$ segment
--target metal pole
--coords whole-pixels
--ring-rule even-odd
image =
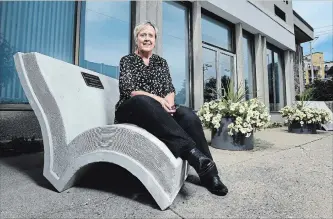
[[[311,60],[311,74],[312,84],[314,81],[314,77],[313,62],[312,47],[312,41],[310,41],[310,54],[311,58],[310,56]]]

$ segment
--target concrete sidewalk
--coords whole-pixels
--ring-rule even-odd
[[[255,134],[256,148],[252,151],[233,152],[211,149],[224,183],[229,187],[230,192],[225,198],[212,195],[204,188],[198,185],[198,178],[193,171],[170,208],[161,212],[153,199],[137,179],[123,169],[110,164],[104,164],[94,165],[77,186],[62,193],[57,193],[42,175],[43,157],[41,153],[16,157],[0,159],[0,218],[129,218],[255,218],[332,218],[332,151],[333,137],[332,132],[321,132],[316,135],[302,135],[286,133],[286,127],[262,131]]]

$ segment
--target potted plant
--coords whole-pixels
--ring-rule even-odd
[[[226,96],[219,99],[204,103],[203,105],[197,113],[203,125],[211,130],[212,134],[212,138],[211,145],[216,148],[230,150],[250,150],[254,148],[253,136],[253,132],[261,129],[265,127],[269,124],[270,116],[265,105],[256,98],[246,101],[244,97],[245,93],[244,89],[236,89],[236,92],[233,91],[233,84],[231,81],[228,86]]]
[[[308,107],[305,105],[301,103],[297,103],[293,106],[287,106],[281,109],[280,111],[282,115],[283,118],[286,118],[285,122],[288,126],[288,131],[294,133],[316,134],[317,132],[317,128],[321,125],[319,124],[324,124],[330,121],[330,114],[326,110]]]
[[[317,128],[320,127],[320,124],[324,124],[330,121],[330,115],[328,111],[321,109],[316,108],[308,107],[306,101],[312,98],[312,90],[310,89],[303,93],[300,97],[300,101],[291,106],[286,106],[280,110],[283,118],[286,118],[285,123],[288,127],[288,131],[293,133],[316,134],[317,132]]]

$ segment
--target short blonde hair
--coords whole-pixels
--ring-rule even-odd
[[[154,28],[155,32],[155,39],[157,38],[158,30],[158,29],[152,22],[148,21],[141,23],[135,26],[133,33],[135,41],[136,44],[137,42],[137,40],[139,32],[147,25],[149,25]]]

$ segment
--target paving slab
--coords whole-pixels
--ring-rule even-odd
[[[288,150],[284,150],[264,156],[259,156],[255,159],[247,160],[227,167],[219,165],[219,169],[225,184],[229,187],[230,191],[226,197],[219,197],[210,195],[205,189],[194,184],[186,183],[181,193],[186,193],[186,199],[183,195],[177,197],[171,208],[180,215],[185,218],[288,218],[332,218],[332,148],[333,136],[328,137],[308,144],[301,147],[295,147]]]
[[[234,152],[222,150],[212,149],[212,153],[224,182],[229,188],[230,192],[225,198],[212,195],[204,188],[199,185],[199,180],[192,168],[188,179],[170,208],[165,211],[160,211],[156,203],[139,181],[127,171],[112,164],[100,164],[92,166],[90,171],[84,176],[76,186],[59,194],[42,175],[43,159],[42,153],[0,159],[0,218],[145,218],[260,218],[264,217],[273,218],[332,218],[332,156],[333,132],[321,132],[317,135],[300,135],[287,133],[283,128],[260,131],[255,134],[256,146],[253,151],[244,151]]]
[[[219,165],[228,166],[237,163],[252,159],[256,159],[261,156],[265,156],[269,154],[275,153],[282,150],[287,150],[291,148],[300,146],[333,135],[333,132],[327,132],[318,130],[318,134],[300,134],[288,133],[287,127],[282,127],[278,128],[268,129],[258,132],[254,132],[254,149],[250,151],[233,151],[221,150],[210,147],[213,156],[215,160]],[[206,129],[206,138],[210,137]]]
[[[170,210],[160,211],[154,200],[143,186],[140,181],[124,169],[111,164],[98,164],[93,166],[85,176],[81,179],[79,184],[61,193],[56,192],[52,185],[42,176],[43,154],[37,154],[1,159],[0,166],[0,218],[70,218],[86,217],[87,218],[103,217],[112,218],[134,217],[145,218],[180,218]]]

